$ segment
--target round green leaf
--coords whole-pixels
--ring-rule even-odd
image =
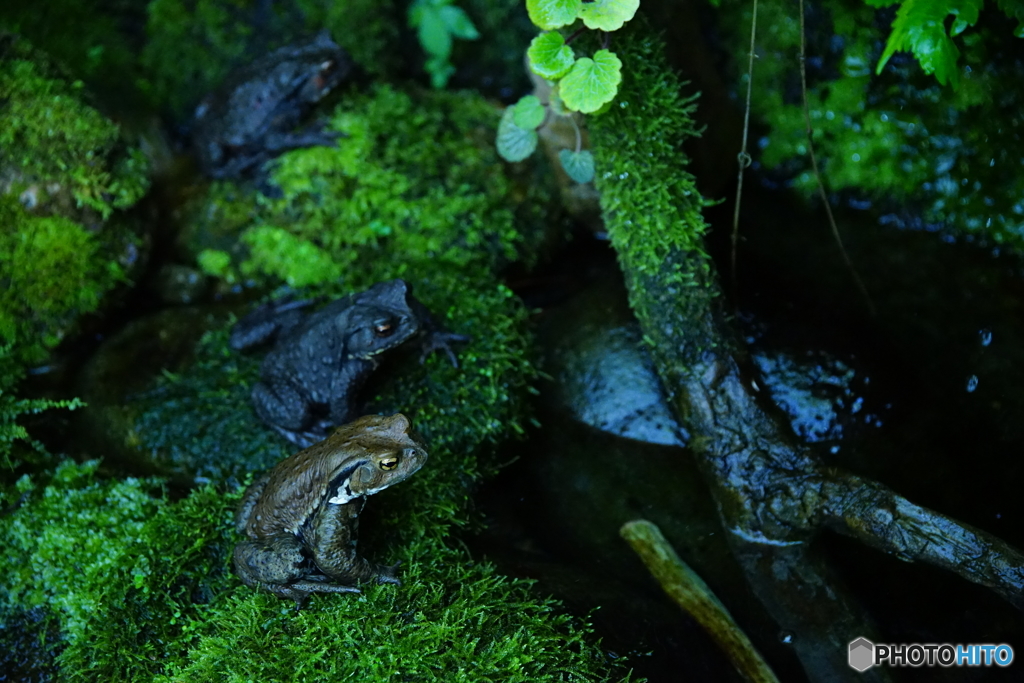
[[[555,80],[565,75],[571,68],[574,62],[574,55],[572,49],[565,44],[563,36],[557,32],[545,32],[535,37],[528,48],[527,53],[531,70],[537,75],[549,80]]]
[[[615,31],[621,28],[623,24],[633,18],[639,6],[639,0],[594,0],[594,2],[584,3],[579,13],[585,25],[590,29],[608,31]]]
[[[421,45],[429,55],[446,60],[451,53],[452,39],[448,29],[437,8],[430,6],[423,6],[418,30],[418,34]]]
[[[516,126],[525,130],[533,130],[539,127],[543,122],[546,115],[544,107],[536,96],[532,95],[527,95],[520,99],[513,108],[514,111],[513,120]]]
[[[585,58],[578,59],[570,71],[559,83],[559,93],[567,109],[584,113],[592,113],[614,98],[621,80],[621,62],[614,53],[608,50],[599,50],[594,55],[593,59]]]
[[[594,159],[592,153],[586,150],[576,152],[566,149],[562,149],[559,153],[559,158],[564,169],[571,179],[578,183],[586,183],[591,182],[594,178],[595,172]]]
[[[514,121],[514,107],[507,107],[499,124],[496,142],[497,150],[500,156],[508,161],[516,162],[524,160],[532,154],[538,143],[537,133],[533,130],[525,130],[517,126]]]
[[[440,16],[450,33],[455,37],[466,40],[474,40],[479,39],[480,35],[469,17],[464,10],[456,6],[442,6],[439,11]]]
[[[582,0],[527,0],[526,4],[529,16],[532,22],[543,30],[552,30],[573,23],[579,15],[582,4]]]

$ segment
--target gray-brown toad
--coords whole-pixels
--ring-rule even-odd
[[[424,448],[409,435],[410,422],[403,414],[396,414],[389,417],[370,415],[339,428],[328,438],[283,460],[248,488],[236,513],[236,529],[248,537],[236,545],[234,559],[235,570],[246,585],[266,589],[281,597],[294,599],[298,610],[311,592],[361,592],[353,584],[369,581],[398,584],[394,566],[377,565],[356,553],[358,518],[367,497],[403,481],[420,469],[428,457]]]
[[[294,130],[306,112],[345,78],[351,69],[351,61],[348,55],[334,43],[325,31],[313,38],[278,49],[233,72],[220,88],[202,101],[195,113],[194,143],[202,168],[213,178],[237,176],[261,165],[266,161],[287,150],[317,145],[334,146],[340,134],[314,128]]]
[[[274,301],[260,307],[240,320],[231,331],[230,347],[240,350],[271,341],[276,343],[263,361],[260,380],[252,389],[253,405],[260,419],[297,445],[308,446],[323,438],[331,426],[343,424],[356,416],[357,393],[379,362],[379,355],[416,337],[420,340],[422,357],[435,350],[445,350],[453,365],[458,365],[450,343],[468,341],[467,337],[445,331],[435,323],[426,307],[413,297],[408,282],[397,279],[375,285],[366,291],[333,301],[314,313],[303,312],[313,301]]]

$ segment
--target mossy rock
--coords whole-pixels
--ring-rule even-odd
[[[118,125],[108,119],[90,104],[82,82],[71,78],[63,68],[23,39],[0,32],[0,95],[5,105],[0,111],[0,146],[5,152],[0,169],[0,189],[3,195],[15,195],[27,209],[44,215],[59,214],[94,229],[97,223],[108,218],[116,210],[131,207],[149,188],[148,163],[140,149],[127,144]]]
[[[354,94],[337,108],[330,124],[347,135],[337,146],[294,150],[275,161],[270,178],[279,191],[269,198],[250,185],[214,182],[204,200],[190,208],[181,246],[224,283],[246,280],[269,286],[283,281],[299,289],[297,296],[337,298],[398,276],[411,283],[414,293],[447,328],[472,339],[459,353],[459,369],[436,355],[420,366],[409,353],[393,352],[363,392],[367,411],[406,412],[432,444],[467,453],[521,431],[528,418],[524,407],[533,375],[525,309],[495,275],[508,262],[535,260],[546,239],[562,227],[540,166],[508,165],[499,160],[493,146],[496,107],[472,93],[438,93],[379,86],[367,93]],[[137,399],[121,395],[104,403],[129,414],[127,430],[112,440],[129,445],[167,475],[221,479],[270,466],[282,456],[281,441],[255,420],[248,395],[258,378],[258,358],[228,351],[223,331],[204,341],[196,368],[171,377]]]
[[[459,367],[453,367],[443,354],[436,354],[420,364],[412,351],[394,350],[363,392],[365,409],[383,413],[405,412],[431,447],[447,449],[459,455],[459,468],[474,479],[481,468],[475,456],[482,447],[522,432],[529,418],[527,402],[535,372],[530,359],[530,338],[526,325],[526,311],[510,291],[479,272],[445,271],[430,265],[404,271],[418,297],[454,332],[466,334],[472,341],[458,349]],[[104,403],[118,409],[124,420],[120,440],[146,462],[141,471],[159,471],[177,477],[218,481],[267,468],[287,454],[288,445],[255,417],[250,400],[251,387],[259,380],[260,355],[245,355],[228,349],[226,328],[209,334],[200,345],[195,365],[179,374],[166,374],[156,388],[127,397],[107,397]],[[305,291],[311,296],[327,291],[327,287]]]
[[[456,267],[476,265],[495,270],[515,260],[530,265],[557,240],[564,227],[556,213],[544,164],[504,164],[492,144],[499,114],[495,105],[470,92],[436,92],[379,85],[364,93],[352,92],[333,111],[328,127],[344,135],[335,147],[314,147],[290,152],[273,161],[270,172],[271,197],[247,187],[224,182],[212,183],[209,193],[189,206],[178,248],[196,257],[208,273],[231,282],[285,283],[298,287],[334,281],[339,292],[400,275],[407,260],[426,259]]]
[[[81,82],[71,80],[52,60],[16,36],[0,34],[0,128],[0,227],[0,338],[14,344],[18,357],[25,362],[37,362],[70,331],[81,315],[97,310],[106,291],[134,276],[145,262],[146,236],[127,221],[120,212],[134,204],[149,188],[148,163],[138,148],[128,146],[117,126],[88,104]]]

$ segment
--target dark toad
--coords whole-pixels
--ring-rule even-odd
[[[354,584],[372,581],[397,584],[396,567],[376,564],[356,554],[358,519],[366,498],[406,479],[420,469],[428,457],[424,448],[409,435],[410,422],[403,414],[388,417],[368,415],[338,429],[326,439],[285,459],[247,489],[236,513],[236,530],[248,538],[238,543],[233,554],[236,571],[246,585],[267,590],[279,596],[294,599],[298,610],[312,592],[361,592]]]
[[[356,397],[367,377],[378,366],[380,354],[417,337],[423,357],[436,350],[443,350],[457,367],[457,361],[450,343],[468,341],[467,337],[445,331],[436,324],[427,309],[412,296],[410,287],[404,280],[397,279],[375,285],[366,291],[339,299],[310,314],[304,313],[311,301],[274,301],[260,307],[239,321],[231,331],[230,346],[238,351],[271,341],[276,343],[263,362],[260,381],[252,389],[252,401],[260,419],[297,445],[305,447],[323,438],[331,426],[343,424],[356,416]]]
[[[200,163],[206,173],[215,178],[237,176],[259,166],[276,155],[291,149],[321,145],[333,146],[341,134],[317,129],[294,130],[310,108],[346,77],[352,65],[347,54],[333,42],[325,31],[306,41],[283,47],[233,72],[220,89],[210,95],[196,109],[193,139]]]

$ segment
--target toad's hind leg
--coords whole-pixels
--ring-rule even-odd
[[[327,582],[326,577],[316,573],[311,561],[303,552],[301,543],[293,534],[275,534],[267,539],[242,541],[235,547],[234,556],[235,569],[242,581],[250,587],[263,589],[282,597],[290,598],[296,602],[296,610],[300,609],[310,594],[316,592],[330,592],[335,593],[360,592],[357,587]]]
[[[252,400],[258,417],[267,424],[283,432],[301,432],[313,425],[313,416],[308,399],[290,382],[286,380],[276,381],[272,380],[259,382],[252,387]]]
[[[312,569],[311,560],[303,553],[301,543],[293,534],[284,533],[257,540],[243,540],[236,545],[233,558],[236,571],[245,584],[253,587],[260,585],[267,587],[287,584],[305,577]]]
[[[235,521],[235,527],[237,532],[245,535],[247,526],[257,502],[268,482],[271,474],[267,472],[260,477],[247,488],[244,494],[241,502],[236,512]]]

